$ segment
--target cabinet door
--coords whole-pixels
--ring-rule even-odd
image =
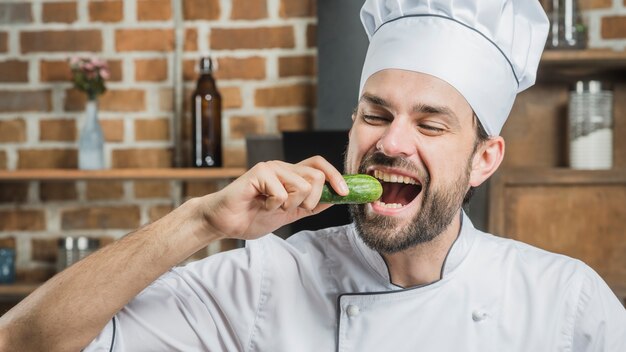
[[[576,171],[564,169],[555,169],[543,170],[531,169],[529,170],[504,170],[495,175],[490,185],[489,228],[492,233],[511,238],[554,252],[564,254],[582,260],[598,272],[623,302],[626,298],[626,170],[594,171]]]

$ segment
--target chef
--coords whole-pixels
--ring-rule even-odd
[[[60,273],[0,320],[1,350],[176,351],[626,351],[626,312],[609,288],[593,270],[580,261],[476,230],[461,208],[469,193],[496,171],[504,156],[504,141],[499,135],[517,93],[533,84],[549,24],[538,0],[367,0],[360,16],[370,40],[345,161],[347,173],[367,173],[381,180],[385,192],[377,202],[350,206],[353,224],[317,231],[299,232],[286,241],[268,233],[289,222],[324,210],[331,205],[318,204],[324,181],[344,196],[348,191],[339,171],[318,156],[294,165],[276,161],[259,164],[222,190],[187,202],[157,222],[144,227]],[[176,264],[213,241],[225,238],[248,239],[246,247],[177,268]]]

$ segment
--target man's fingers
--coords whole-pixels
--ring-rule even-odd
[[[329,162],[321,156],[314,156],[303,161],[299,164],[305,165],[319,170],[323,172],[326,180],[330,183],[331,187],[340,195],[344,196],[348,195],[349,191],[348,187],[340,172]]]
[[[308,181],[293,170],[289,164],[277,161],[267,162],[268,165],[260,170],[259,175],[261,181],[259,189],[260,193],[266,196],[266,209],[270,210],[274,210],[279,207],[287,211],[299,207],[311,192],[312,186]]]

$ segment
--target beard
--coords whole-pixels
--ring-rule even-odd
[[[460,209],[466,192],[468,188],[471,165],[471,157],[458,180],[449,186],[433,187],[431,183],[430,175],[427,171],[422,184],[422,203],[420,208],[407,225],[400,227],[400,219],[377,214],[366,214],[366,204],[349,204],[349,212],[355,224],[357,232],[366,245],[379,253],[390,254],[402,251],[423,243],[430,242],[442,233],[451,223],[456,213]],[[367,168],[373,165],[395,167],[407,170],[414,170],[418,169],[410,162],[402,158],[395,158],[389,157],[379,152],[369,153],[364,157],[359,167],[359,173],[365,173]]]

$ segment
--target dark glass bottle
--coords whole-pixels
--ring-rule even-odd
[[[192,97],[192,132],[191,137],[192,165],[195,167],[222,167],[221,127],[221,96],[218,91],[216,85],[215,80],[212,75],[213,67],[211,59],[207,57],[200,59],[200,76],[197,82],[197,86]]]

